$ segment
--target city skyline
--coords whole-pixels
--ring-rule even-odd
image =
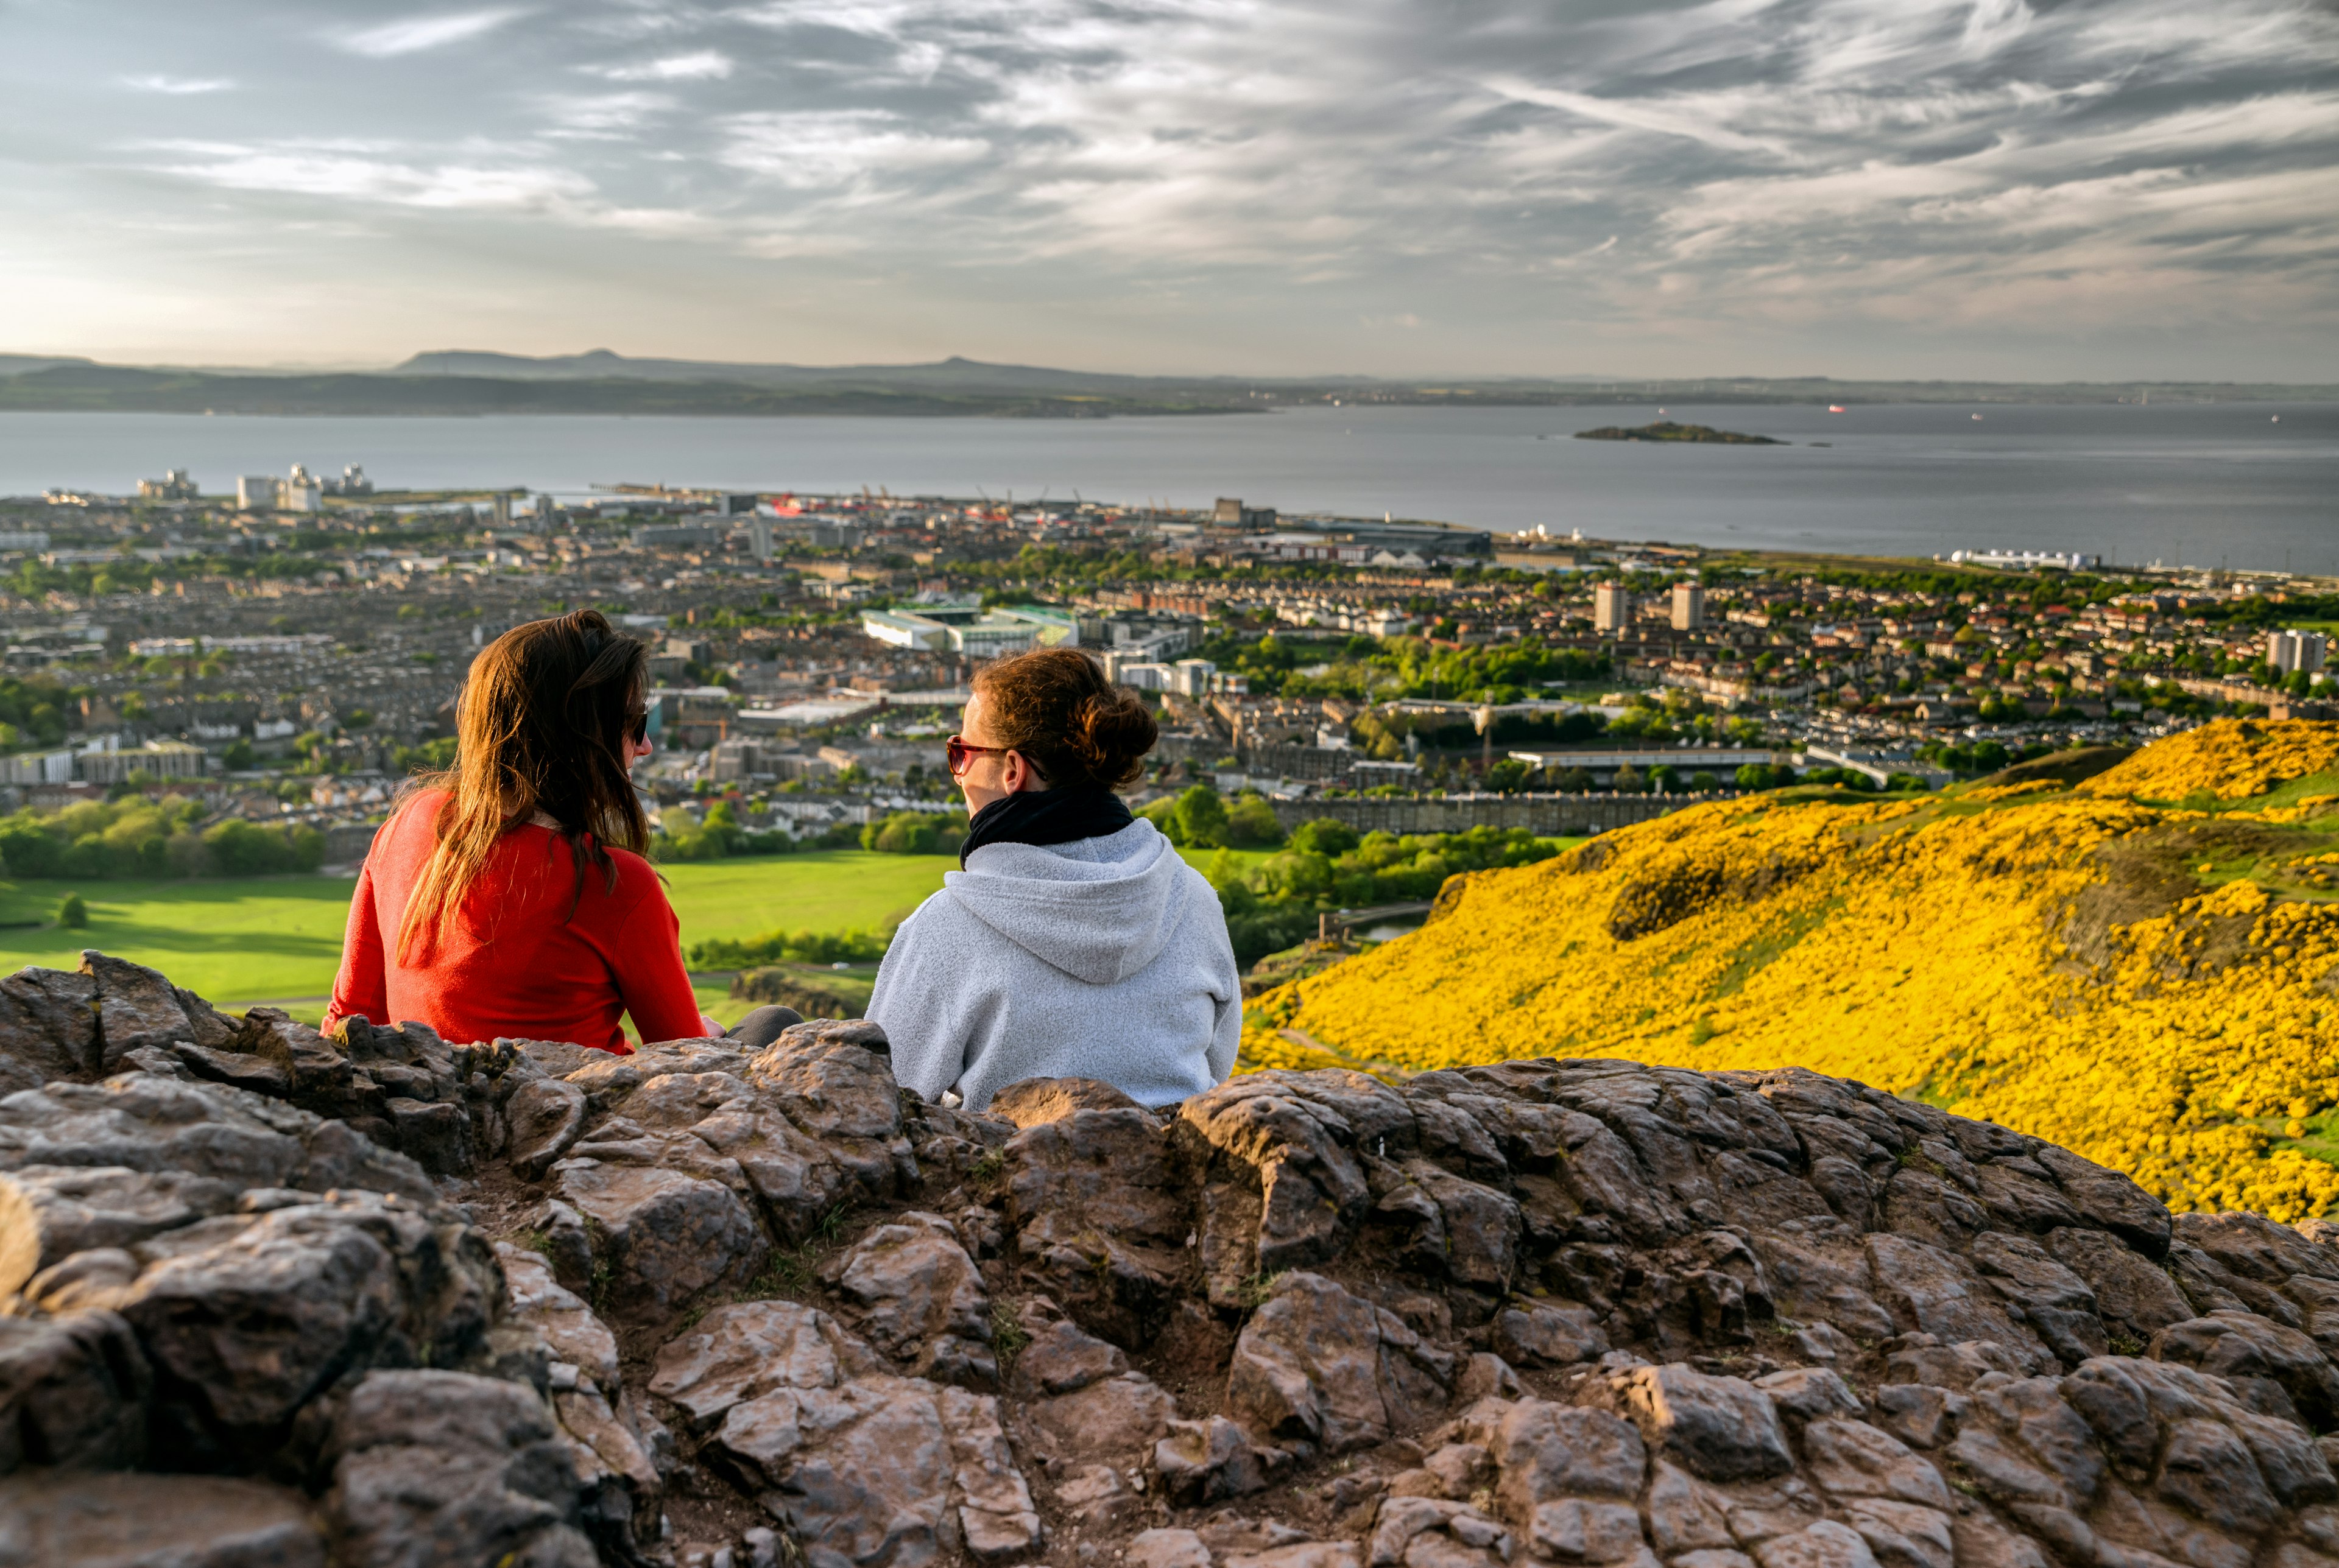
[[[268,7],[234,1],[194,14],[142,4],[15,8],[4,61],[11,178],[0,193],[0,350],[151,363],[378,366],[446,347],[830,363],[982,360],[1155,374],[1791,375],[2324,380],[2338,340],[2339,20],[2314,5],[1735,0],[1669,6],[1344,6],[824,0],[804,4]]]

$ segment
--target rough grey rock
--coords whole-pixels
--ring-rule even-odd
[[[401,1371],[371,1373],[353,1388],[326,1449],[334,1483],[324,1505],[337,1545],[335,1563],[356,1568],[424,1568],[424,1564],[524,1563],[534,1568],[592,1568],[598,1558],[581,1527],[585,1511],[573,1458],[542,1401],[525,1388],[502,1381],[447,1372]]]
[[[327,1568],[326,1542],[310,1517],[309,1500],[298,1492],[247,1478],[114,1474],[61,1471],[23,1474],[0,1480],[0,1568]]]
[[[1951,1515],[1948,1512],[1917,1504],[1874,1498],[1855,1498],[1845,1504],[1845,1521],[1863,1540],[1877,1561],[1887,1568],[1951,1568],[1956,1555]]]
[[[391,1193],[424,1205],[438,1201],[439,1191],[417,1165],[338,1122],[236,1089],[137,1073],[93,1086],[59,1081],[0,1100],[0,1173],[39,1168],[108,1168],[172,1178],[182,1187],[190,1177],[218,1182],[238,1193],[253,1188],[296,1188],[320,1193],[338,1188]]]
[[[1752,1552],[1761,1568],[1873,1568],[1875,1559],[1864,1539],[1849,1526],[1823,1519],[1796,1533],[1777,1536],[1755,1544]]]
[[[113,1166],[31,1166],[0,1177],[0,1293],[22,1289],[37,1272],[73,1256],[99,1248],[119,1248],[234,1208],[242,1192],[232,1181],[174,1170],[143,1172]]]
[[[1091,1332],[1128,1347],[1142,1346],[1160,1330],[1192,1274],[1186,1241],[1197,1224],[1193,1194],[1181,1175],[1168,1130],[1148,1112],[1135,1108],[1082,1108],[1023,1128],[1002,1146],[1007,1218],[1014,1231],[1016,1257],[1039,1287]]]
[[[2177,1363],[2235,1383],[2248,1397],[2286,1416],[2302,1416],[2325,1430],[2339,1417],[2339,1371],[2305,1334],[2245,1311],[2223,1310],[2168,1326],[2154,1338],[2149,1351],[2153,1359]]]
[[[734,1405],[777,1390],[834,1388],[847,1379],[879,1372],[881,1365],[867,1346],[845,1333],[825,1314],[788,1301],[754,1301],[718,1307],[659,1350],[648,1390],[681,1408],[694,1424],[703,1426],[719,1422]]]
[[[1019,1130],[1062,1119],[1081,1110],[1142,1109],[1133,1099],[1108,1083],[1088,1078],[1031,1079],[1008,1086],[993,1098],[987,1113],[1011,1123]]]
[[[1181,1424],[1174,1398],[1141,1373],[1127,1372],[1028,1405],[1021,1411],[1021,1447],[1046,1476],[1056,1500],[1089,1521],[1124,1514],[1147,1487],[1140,1471],[1150,1457],[1155,1461],[1165,1486],[1175,1488],[1170,1468],[1161,1466],[1160,1445]]]
[[[862,1309],[855,1326],[874,1347],[921,1376],[986,1388],[996,1380],[996,1366],[991,1351],[990,1303],[978,1271],[947,1219],[912,1210],[896,1222],[873,1229],[823,1270],[823,1279]]]
[[[818,1141],[844,1169],[855,1186],[854,1197],[869,1200],[887,1199],[918,1178],[914,1159],[906,1136],[901,1097],[891,1072],[883,1031],[866,1021],[814,1020],[788,1028],[748,1065],[749,1077],[781,1106],[803,1134]]]
[[[1608,1411],[1527,1399],[1510,1405],[1490,1401],[1475,1408],[1464,1429],[1474,1432],[1499,1470],[1496,1494],[1510,1517],[1527,1521],[1545,1504],[1571,1498],[1628,1500],[1639,1496],[1648,1467],[1647,1448],[1635,1426]]]
[[[624,1160],[588,1156],[608,1146],[587,1143],[553,1168],[560,1197],[587,1221],[597,1274],[607,1270],[606,1299],[616,1310],[656,1316],[673,1312],[709,1289],[743,1285],[761,1267],[769,1250],[764,1234],[737,1194],[724,1184],[651,1163],[639,1163],[632,1150]]]
[[[0,980],[0,1062],[6,1078],[0,1081],[0,1091],[9,1092],[51,1081],[92,1080],[100,1074],[100,1058],[95,1013],[95,981],[90,975],[28,967]]]
[[[1657,1550],[1670,1560],[1693,1553],[1728,1551],[1735,1546],[1737,1539],[1730,1528],[1727,1496],[1701,1483],[1678,1467],[1661,1461],[1656,1464],[1645,1495],[1651,1538]]]
[[[355,1128],[388,1149],[403,1152],[435,1174],[463,1173],[499,1149],[505,1135],[499,1107],[520,1081],[539,1072],[508,1047],[450,1046],[420,1024],[380,1029],[360,1019],[346,1020],[330,1041],[276,1009],[256,1009],[242,1019],[230,1019],[153,971],[90,951],[77,977],[28,970],[0,1002],[0,1085],[13,1088],[29,1067],[42,1082],[81,1081],[127,1070],[242,1090]]]
[[[229,1045],[235,1037],[235,1027],[198,998],[173,986],[158,972],[88,949],[82,955],[82,972],[94,982],[93,1006],[96,1016],[95,1071],[101,1076],[119,1070],[123,1058],[142,1048],[169,1049],[180,1041],[214,1049]]]
[[[1574,1304],[1535,1303],[1502,1311],[1495,1320],[1493,1343],[1495,1349],[1508,1361],[1518,1366],[1563,1366],[1595,1359],[1610,1348],[1608,1338],[1589,1308]]]
[[[131,1269],[109,1288],[90,1284],[76,1292],[81,1305],[116,1312],[133,1329],[157,1377],[153,1416],[159,1436],[183,1462],[202,1455],[258,1457],[281,1439],[293,1417],[337,1379],[364,1366],[461,1366],[479,1356],[502,1306],[501,1284],[483,1239],[461,1225],[442,1223],[389,1195],[352,1193],[204,1220],[127,1249]]]
[[[1130,1568],[1211,1568],[1211,1553],[1193,1530],[1156,1528],[1141,1532],[1132,1539],[1126,1552]]]
[[[588,1104],[583,1089],[560,1080],[548,1078],[531,1080],[516,1090],[504,1109],[509,1130],[509,1160],[514,1171],[529,1179],[540,1179],[545,1171],[573,1146],[583,1129]]]
[[[1949,1389],[1923,1384],[1898,1384],[1877,1389],[1873,1404],[1877,1424],[1915,1448],[1933,1449],[1954,1435],[1957,1425],[1970,1404],[1963,1396]]]
[[[27,1465],[82,1469],[128,1469],[145,1459],[152,1376],[130,1325],[111,1312],[84,1309],[44,1319],[0,1318],[0,1475]]]
[[[713,1448],[793,1535],[814,1568],[922,1560],[962,1549],[979,1561],[1003,1561],[1038,1545],[1043,1530],[1005,1440],[994,1399],[924,1381],[876,1374],[815,1388],[785,1387],[732,1405],[712,1440]]]
[[[1767,1395],[1777,1411],[1793,1421],[1807,1422],[1836,1415],[1861,1415],[1865,1411],[1861,1402],[1836,1371],[1821,1366],[1782,1370],[1754,1379],[1755,1386]]]
[[[1290,1455],[1279,1450],[1262,1450],[1238,1424],[1219,1415],[1199,1421],[1167,1421],[1168,1431],[1154,1445],[1153,1464],[1166,1496],[1180,1505],[1198,1507],[1257,1493],[1268,1484],[1269,1475],[1288,1464]]]
[[[1135,1518],[1147,1484],[1141,1469],[1154,1459],[1163,1488],[1174,1495],[1200,1489],[1181,1478],[1189,1465],[1181,1446],[1164,1463],[1159,1446],[1180,1423],[1175,1400],[1150,1379],[1131,1370],[1119,1348],[1081,1330],[1068,1320],[1050,1317],[1053,1305],[1043,1300],[1026,1306],[1021,1327],[1031,1339],[1017,1356],[1011,1390],[1021,1410],[1017,1445],[1046,1480],[1054,1501],[1090,1526]],[[1220,1486],[1219,1496],[1240,1494]]]
[[[873,1351],[821,1314],[782,1302],[749,1302],[717,1312],[660,1352],[652,1387],[705,1425],[716,1425],[710,1449],[796,1539],[811,1564],[906,1563],[961,1549],[978,1562],[1008,1560],[1041,1543],[1041,1521],[999,1418],[999,1402],[962,1389],[875,1372]]]
[[[580,1511],[586,1529],[607,1556],[630,1563],[640,1559],[642,1550],[658,1540],[663,1483],[652,1452],[656,1441],[629,1402],[621,1395],[615,1406],[600,1388],[587,1382],[552,1395],[553,1406],[579,1484]]]
[[[873,1025],[816,1020],[755,1053],[722,1039],[665,1042],[624,1057],[541,1040],[454,1046],[415,1026],[352,1025],[330,1040],[266,1010],[227,1019],[150,972],[94,955],[77,975],[33,971],[0,981],[0,1470],[26,1496],[50,1466],[201,1466],[298,1487],[254,1493],[324,1522],[271,1548],[290,1561],[579,1563],[684,1568],[913,1568],[955,1560],[1188,1568],[2339,1568],[2339,1225],[2169,1214],[2124,1178],[2016,1133],[1797,1070],[1711,1075],[1614,1061],[1524,1061],[1423,1075],[1398,1087],[1341,1072],[1252,1074],[1157,1115],[1093,1084],[1031,1083],[980,1118],[903,1096]],[[193,1499],[186,1561],[240,1564],[232,1528],[214,1553]]]
[[[1883,1498],[1946,1511],[1952,1505],[1949,1492],[1938,1470],[1893,1436],[1865,1423],[1829,1416],[1808,1424],[1802,1434],[1802,1444],[1811,1475],[1825,1490],[1839,1498]]]
[[[533,1329],[559,1362],[575,1366],[607,1393],[621,1389],[618,1349],[614,1336],[584,1300],[558,1283],[548,1261],[538,1255],[502,1242],[495,1250],[504,1273],[513,1320]]]
[[[1405,1564],[1409,1568],[1429,1568],[1432,1564],[1496,1563],[1507,1562],[1516,1551],[1510,1532],[1465,1503],[1410,1496],[1390,1497],[1381,1504],[1367,1545],[1366,1560],[1378,1568]],[[1623,1560],[1623,1556],[1604,1554],[1604,1541],[1579,1534],[1572,1541],[1535,1542],[1538,1550],[1573,1561],[1606,1563]],[[1637,1545],[1639,1534],[1635,1519],[1631,1531],[1632,1541]]]
[[[1628,1404],[1647,1442],[1696,1474],[1712,1481],[1754,1480],[1782,1474],[1794,1467],[1770,1395],[1740,1378],[1710,1376],[1679,1364],[1640,1369],[1631,1374],[1625,1391]]]
[[[1130,1370],[1130,1363],[1119,1347],[1082,1330],[1069,1320],[1052,1316],[1053,1302],[1042,1298],[1026,1307],[1019,1326],[1029,1341],[1015,1358],[1012,1392],[1024,1403],[1066,1395]]]
[[[1351,1138],[1362,1136],[1382,1149],[1391,1130],[1408,1141],[1414,1119],[1404,1100],[1382,1084],[1361,1074],[1258,1073],[1242,1077],[1180,1104],[1179,1127],[1193,1158],[1206,1166],[1199,1247],[1212,1301],[1224,1307],[1240,1304],[1247,1280],[1324,1261],[1337,1255],[1362,1216],[1370,1192]]]
[[[1229,1411],[1260,1438],[1272,1444],[1307,1443],[1334,1455],[1377,1444],[1425,1421],[1442,1406],[1456,1369],[1456,1357],[1428,1345],[1399,1318],[1315,1274],[1297,1272],[1283,1276],[1271,1297],[1252,1315],[1236,1346],[1226,1392]]]

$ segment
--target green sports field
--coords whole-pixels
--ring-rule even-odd
[[[0,882],[0,973],[29,964],[72,969],[84,948],[94,948],[158,969],[178,983],[225,1007],[271,1001],[314,1019],[336,973],[353,878],[311,876],[206,881]],[[775,929],[827,931],[888,926],[940,887],[953,857],[895,855],[855,849],[664,866],[686,945],[709,938],[750,936]],[[79,892],[89,910],[86,930],[58,930],[50,918],[67,892]],[[1188,858],[1206,865],[1214,852],[1194,852]]]

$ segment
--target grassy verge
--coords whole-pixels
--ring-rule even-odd
[[[83,948],[94,948],[155,968],[220,1005],[278,1004],[314,1023],[338,969],[353,878],[309,876],[195,881],[0,882],[0,973],[28,965],[73,969]],[[745,938],[775,929],[827,931],[888,926],[940,887],[954,856],[906,856],[853,850],[662,866],[686,943],[715,937]],[[58,904],[67,892],[79,892],[88,906],[88,927],[66,931],[52,923]],[[709,1013],[728,1023],[747,1008],[729,1008],[727,991],[715,987]],[[1185,851],[1188,861],[1205,867],[1216,851]],[[1247,869],[1258,852],[1232,852]]]
[[[177,983],[219,1001],[250,1002],[323,995],[329,991],[339,961],[353,879],[311,875],[212,881],[94,881],[73,883],[28,882],[0,884],[0,919],[51,915],[66,892],[79,892],[88,906],[88,926],[75,931],[46,926],[0,928],[0,967],[11,971],[26,965],[74,969],[84,948],[95,948],[161,970]]]

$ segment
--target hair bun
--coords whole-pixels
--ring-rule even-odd
[[[1109,684],[1098,661],[1079,648],[1046,647],[1012,655],[979,671],[972,679],[975,691],[983,697],[993,737],[1003,745],[1024,750],[1049,782],[1120,788],[1135,783],[1142,774],[1142,759],[1158,740],[1157,724],[1136,691]]]
[[[1127,686],[1112,686],[1086,697],[1075,712],[1067,739],[1069,748],[1093,778],[1109,787],[1120,788],[1135,782],[1142,774],[1142,760],[1158,741],[1158,724],[1137,694]]]

